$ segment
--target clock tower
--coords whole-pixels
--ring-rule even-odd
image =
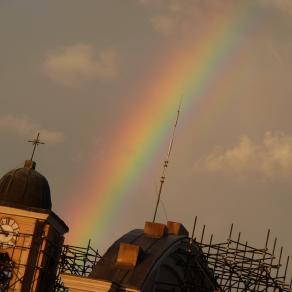
[[[68,232],[68,228],[64,222],[52,211],[51,197],[49,185],[47,179],[36,170],[36,164],[32,159],[25,162],[24,167],[12,170],[3,176],[0,180],[0,291],[39,292],[48,292],[53,291],[59,257],[64,239],[64,234]]]

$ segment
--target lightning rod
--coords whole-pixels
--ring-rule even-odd
[[[177,114],[175,122],[173,128],[172,135],[168,150],[166,157],[166,158],[164,161],[162,172],[162,174],[160,178],[160,185],[158,193],[157,198],[153,220],[153,222],[155,222],[158,210],[159,205],[161,198],[163,187],[164,184],[166,179],[166,172],[170,159],[173,146],[175,137],[176,129],[178,124],[181,108],[182,102],[182,98],[181,98],[177,112]]]

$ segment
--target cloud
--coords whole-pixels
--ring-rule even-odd
[[[246,5],[245,2],[254,4],[258,9],[271,8],[276,9],[286,13],[287,12],[292,12],[292,0],[225,0],[223,1],[217,0],[161,0],[137,0],[140,5],[150,10],[150,21],[155,31],[166,36],[174,35],[178,33],[181,34],[189,34],[199,28],[203,29],[206,25],[206,18],[208,22],[212,21],[217,22],[216,18],[229,12],[232,6],[236,7],[239,5]],[[230,17],[230,15],[226,15],[226,17]]]
[[[40,132],[41,138],[44,142],[53,144],[58,143],[63,141],[64,137],[63,133],[46,129],[35,123],[31,121],[28,117],[24,116],[18,117],[11,115],[2,115],[0,118],[0,130],[8,130],[22,136],[26,138],[31,138],[35,137],[36,133]]]
[[[88,44],[77,44],[75,45],[63,47],[53,52],[49,52],[45,58],[43,66],[45,71],[49,78],[58,83],[67,86],[75,86],[85,81],[89,81],[99,79],[113,79],[117,74],[118,68],[117,55],[113,50],[109,49],[97,53],[94,47]]]
[[[138,0],[139,3],[150,10],[150,22],[153,26],[154,30],[166,36],[174,35],[178,33],[189,34],[195,30],[201,25],[205,28],[206,22],[206,14],[212,12],[212,21],[215,20],[216,16],[226,12],[226,5],[232,5],[241,0],[227,0],[223,1],[213,0],[160,0],[161,1],[153,0]]]
[[[179,19],[166,15],[159,15],[151,18],[151,20],[150,20],[153,26],[156,31],[160,32],[165,35],[170,35],[173,33],[177,26]]]
[[[292,173],[292,137],[283,133],[274,133],[266,132],[261,142],[257,143],[253,141],[247,136],[241,137],[237,145],[229,149],[215,151],[209,155],[203,160],[195,164],[195,170],[200,171],[204,171],[210,173],[219,173],[236,175],[242,177],[252,176],[270,180],[285,179],[290,180]]]
[[[156,9],[160,11],[155,13],[150,17],[150,22],[153,26],[154,30],[166,36],[169,36],[174,34],[183,32],[185,28],[191,28],[190,24],[191,18],[193,21],[197,18],[193,17],[198,8],[197,5],[197,1],[190,3],[184,0],[180,1],[170,0],[172,1],[165,2],[161,1],[161,5],[162,9]]]
[[[292,1],[290,0],[257,0],[260,1],[262,5],[273,5],[271,6],[277,9],[280,9],[282,11],[292,13]]]

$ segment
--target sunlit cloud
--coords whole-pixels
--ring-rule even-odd
[[[282,11],[292,13],[292,1],[290,0],[257,0],[260,1],[262,5],[272,5],[274,8],[282,10]]]
[[[253,176],[265,179],[285,179],[290,180],[292,173],[292,136],[281,133],[274,133],[266,132],[261,142],[257,143],[247,136],[242,136],[240,139],[238,144],[228,149],[216,150],[201,161],[195,164],[195,170],[211,173],[219,173],[239,176],[242,177]]]
[[[64,134],[62,132],[50,130],[43,127],[34,122],[24,115],[20,117],[11,115],[2,115],[0,118],[0,131],[4,131],[7,130],[13,133],[15,133],[26,138],[33,138],[39,131],[41,134],[41,139],[46,142],[53,144],[57,143],[62,142],[64,138]]]
[[[107,49],[97,52],[93,45],[87,44],[76,44],[71,46],[62,47],[55,51],[48,53],[45,58],[43,66],[45,72],[50,79],[60,84],[67,86],[76,86],[85,81],[90,81],[98,79],[112,79],[117,76],[118,69],[117,54],[111,49]]]
[[[225,7],[232,5],[236,6],[238,3],[249,2],[258,6],[258,9],[269,8],[276,9],[286,13],[288,12],[292,12],[292,0],[243,0],[226,0],[222,1],[214,0],[159,0],[137,0],[140,5],[149,9],[150,13],[149,16],[149,20],[154,30],[157,32],[167,36],[173,35],[177,33],[184,33],[188,34],[199,26],[203,29],[206,23],[206,15],[212,13],[212,19],[208,18],[208,22],[215,20],[217,15],[221,15],[227,11]]]
[[[192,31],[197,29],[198,25],[202,25],[205,26],[205,19],[206,13],[211,13],[215,21],[216,14],[226,13],[226,5],[235,4],[240,0],[224,0],[226,1],[210,0],[201,1],[199,0],[162,0],[158,1],[152,0],[140,0],[139,3],[143,6],[148,8],[151,7],[149,17],[150,22],[156,32],[160,33],[166,36],[174,35],[177,33],[184,33],[188,34]]]

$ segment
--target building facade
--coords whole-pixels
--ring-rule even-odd
[[[143,229],[136,229],[127,233],[111,245],[102,257],[90,247],[81,248],[64,245],[64,236],[70,229],[52,210],[50,189],[47,179],[37,171],[35,162],[27,160],[23,167],[9,171],[0,180],[0,292],[114,292],[122,291],[135,292],[220,292],[255,291],[292,292],[292,283],[286,284],[289,256],[285,265],[281,264],[282,252],[281,247],[278,261],[276,261],[276,238],[273,244],[272,252],[269,252],[269,231],[264,248],[258,249],[240,241],[240,235],[234,240],[232,236],[232,226],[227,241],[214,243],[212,234],[208,243],[203,241],[205,228],[197,241],[194,233],[195,225],[191,238],[182,224],[170,221],[165,224],[154,222],[146,222]]]
[[[214,291],[215,285],[211,274],[202,275],[201,273],[187,275],[185,271],[188,264],[190,249],[188,233],[182,224],[171,222],[164,224],[149,222],[145,222],[145,228],[131,231],[115,242],[108,250],[90,269],[90,273],[80,275],[74,272],[74,266],[70,273],[60,269],[60,260],[64,239],[64,234],[69,230],[65,223],[52,211],[50,188],[47,179],[36,170],[36,163],[31,160],[27,160],[22,168],[11,170],[0,179],[0,291],[19,292],[52,292],[56,290],[55,282],[57,275],[64,285],[64,291],[76,292],[87,291],[154,291],[160,289],[164,291],[179,291],[187,283],[196,283],[208,287],[208,291]],[[202,267],[208,272],[205,262]],[[65,261],[70,257],[65,254]]]
[[[58,264],[58,260],[64,240],[64,234],[69,230],[66,225],[51,209],[51,198],[49,185],[45,177],[35,170],[36,163],[28,159],[23,167],[10,171],[1,178],[0,183],[0,253],[2,261],[1,268],[1,278],[2,278],[0,291],[53,291]]]

